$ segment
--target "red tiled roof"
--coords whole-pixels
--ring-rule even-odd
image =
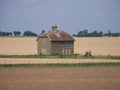
[[[40,38],[48,37],[51,41],[74,41],[74,38],[70,35],[67,33],[66,32],[57,30],[55,31],[49,30],[51,31],[48,31],[40,35],[37,39],[38,40]]]

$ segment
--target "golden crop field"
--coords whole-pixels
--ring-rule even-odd
[[[0,37],[0,55],[26,55],[33,54],[37,54],[37,45],[36,38],[34,37]]]
[[[90,50],[91,51],[93,55],[116,55],[114,56],[119,55],[120,55],[120,37],[85,37],[83,38],[75,38],[76,42],[75,40],[75,48],[74,46],[75,50],[75,53],[79,54],[83,54],[87,51]]]
[[[81,55],[85,54],[86,51],[91,50],[92,54],[95,55],[120,55],[120,37],[83,37],[79,38],[75,37],[74,49],[74,53],[77,54],[83,54]],[[36,37],[0,37],[0,55],[22,55],[37,54],[37,46]]]

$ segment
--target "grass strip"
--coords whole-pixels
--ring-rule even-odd
[[[120,67],[120,63],[82,63],[70,64],[64,63],[66,64],[61,64],[57,63],[59,64],[2,64],[1,63],[0,68],[74,68],[87,67],[112,67],[110,66],[115,67]]]
[[[86,56],[76,54],[72,55],[62,55],[58,54],[56,55],[0,55],[0,58],[48,58],[52,59],[55,58],[59,58],[72,59],[90,59],[88,58],[93,59],[115,59],[120,60],[120,56],[113,56],[107,55],[109,56],[104,56],[98,55],[98,56],[84,57]]]

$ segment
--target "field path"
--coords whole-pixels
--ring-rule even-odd
[[[102,63],[105,62],[103,63],[112,62],[120,62],[120,60],[106,59],[45,59],[31,58],[0,58],[0,64],[40,64],[53,63],[51,64],[60,63]]]

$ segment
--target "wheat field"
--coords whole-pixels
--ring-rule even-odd
[[[79,54],[84,55],[86,51],[91,51],[93,55],[120,55],[120,37],[81,37],[77,38],[79,37],[74,37],[75,39],[74,48],[74,52],[75,54]],[[36,37],[0,37],[0,55],[26,55],[37,54],[37,46]]]
[[[90,50],[91,51],[93,55],[114,55],[115,56],[120,55],[120,37],[87,37],[83,38],[75,38],[76,42],[75,40],[75,48],[74,46],[75,50],[75,53],[79,54],[83,54],[87,51]]]
[[[26,55],[33,54],[37,54],[37,45],[36,38],[34,37],[0,37],[0,55]]]

